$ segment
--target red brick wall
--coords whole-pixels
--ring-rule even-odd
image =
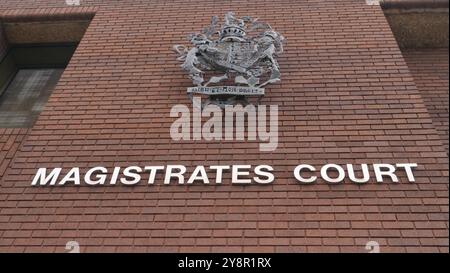
[[[31,129],[25,128],[0,128],[0,182],[12,159],[13,159],[15,154],[20,147],[21,143],[30,130]]]
[[[67,241],[78,240],[82,251],[278,251],[305,252],[323,251],[362,252],[367,241],[374,240],[380,243],[382,252],[401,251],[448,251],[448,158],[430,116],[380,8],[365,5],[364,1],[188,1],[100,1],[82,1],[97,8],[97,13],[70,64],[37,123],[17,154],[1,185],[0,251],[63,251]],[[278,104],[280,112],[280,145],[273,153],[260,153],[256,142],[178,142],[170,139],[169,128],[174,119],[169,117],[170,108],[177,103],[191,104],[184,91],[191,83],[180,69],[171,48],[173,44],[186,43],[186,34],[208,25],[211,15],[219,15],[228,10],[261,18],[286,36],[288,42],[285,53],[279,60],[284,75],[281,83],[268,88],[263,104]],[[191,166],[206,164],[271,164],[276,170],[276,183],[266,186],[192,186],[188,188],[183,186],[88,187],[30,188],[31,179],[38,167],[74,167],[152,165],[169,163]],[[322,181],[310,186],[299,185],[293,180],[292,170],[299,162],[320,165],[327,163],[418,162],[417,183],[351,185],[348,181],[341,185],[329,186]],[[48,7],[63,6],[60,1],[5,0],[0,3],[3,14],[62,12]]]
[[[439,134],[448,153],[449,143],[449,62],[448,48],[444,48],[442,49],[429,49],[405,50],[403,54],[411,72],[413,75],[416,84],[422,96],[432,118],[433,123]]]

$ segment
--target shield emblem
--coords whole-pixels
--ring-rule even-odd
[[[248,104],[246,98],[250,96],[256,96],[260,99],[264,94],[264,86],[279,81],[280,77],[279,67],[275,57],[282,52],[284,37],[277,32],[273,31],[269,25],[247,16],[242,18],[235,17],[233,12],[229,12],[225,17],[225,22],[220,31],[217,31],[218,23],[217,17],[213,17],[211,26],[200,33],[195,34],[190,37],[194,47],[189,50],[183,46],[177,45],[173,48],[180,54],[178,60],[183,61],[182,68],[188,72],[196,87],[188,89],[188,93],[191,97],[193,91],[194,93],[206,95],[223,105],[236,103],[238,100]],[[216,84],[233,81],[235,86],[221,86]],[[211,75],[214,70],[221,74],[217,76]]]

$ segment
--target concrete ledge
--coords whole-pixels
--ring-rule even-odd
[[[41,9],[34,9],[26,10],[22,9],[18,10],[6,10],[0,13],[1,20],[4,22],[30,22],[43,21],[78,20],[91,20],[95,15],[97,9],[93,7],[69,7],[67,8]]]
[[[380,6],[384,9],[442,9],[449,8],[449,1],[447,0],[382,0],[378,2],[380,2]]]
[[[448,8],[449,0],[386,0],[381,2],[381,6],[389,23],[398,43],[401,48],[441,48],[449,46],[448,28],[449,28]]]
[[[10,45],[19,44],[29,44],[52,43],[66,43],[79,42],[82,38],[86,30],[90,23],[90,21],[75,21],[61,21],[25,22],[3,23],[5,34]]]
[[[17,44],[50,43],[71,43],[80,41],[94,16],[96,9],[91,7],[70,7],[66,8],[47,9],[25,10],[7,10],[0,14],[0,22],[3,26],[7,42],[12,45]]]

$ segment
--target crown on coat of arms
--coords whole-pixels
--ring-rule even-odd
[[[232,41],[236,40],[238,41],[242,41],[246,35],[246,29],[245,31],[246,24],[244,19],[236,19],[233,12],[229,12],[225,17],[225,22],[220,32],[220,40],[225,41],[223,40],[228,40]]]

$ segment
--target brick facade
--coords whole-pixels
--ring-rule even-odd
[[[448,252],[448,157],[430,115],[380,7],[367,5],[361,0],[331,1],[214,1],[210,0],[176,1],[82,1],[82,7],[66,8],[63,0],[7,0],[0,2],[1,16],[77,13],[94,6],[96,14],[69,65],[39,119],[22,144],[2,179],[0,190],[0,251],[48,251],[63,252],[67,241],[78,240],[82,251],[143,251],[176,252],[180,251],[309,252],[321,251],[362,252],[367,241],[379,241],[382,252]],[[179,103],[191,105],[184,91],[191,83],[180,69],[171,48],[173,44],[187,43],[185,35],[208,24],[212,15],[219,15],[228,10],[260,18],[285,35],[288,41],[284,54],[279,60],[283,75],[282,82],[268,88],[262,104],[278,104],[280,112],[280,142],[277,150],[271,153],[262,153],[255,142],[178,142],[170,139],[169,130],[174,119],[168,115],[172,106]],[[164,165],[170,163],[192,166],[207,164],[268,164],[274,166],[277,179],[274,184],[263,186],[183,186],[85,187],[35,188],[30,186],[32,177],[38,167],[90,167],[97,166]],[[349,183],[331,186],[321,182],[305,186],[293,181],[292,169],[299,163],[321,165],[328,163],[417,162],[416,183],[354,185]]]
[[[415,82],[422,96],[433,121],[434,126],[437,130],[448,153],[449,141],[449,69],[448,62],[449,58],[448,53],[448,48],[444,48],[440,49],[415,49],[405,50],[403,54],[411,72],[415,80]]]
[[[0,128],[0,177],[3,177],[4,174],[19,148],[21,143],[26,136],[30,130],[25,128]]]

